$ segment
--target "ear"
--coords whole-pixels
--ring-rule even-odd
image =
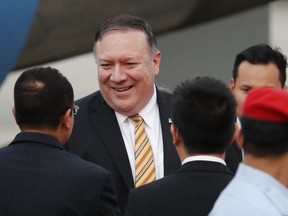
[[[14,117],[16,123],[18,124],[16,114],[15,106],[13,106],[12,111],[12,113]]]
[[[233,78],[230,80],[230,90],[233,92],[235,88],[235,82]]]
[[[179,145],[180,141],[180,139],[177,127],[173,124],[171,124],[170,129],[171,135],[172,133],[172,138],[174,146],[177,147]]]
[[[155,69],[155,75],[158,75],[159,73],[160,63],[161,59],[161,55],[160,51],[157,51],[153,59],[153,61]]]
[[[232,137],[229,143],[230,144],[231,144],[236,140],[236,136],[238,132],[239,129],[237,123],[235,123],[234,126],[234,132]]]
[[[241,129],[238,129],[236,133],[236,142],[239,148],[242,149],[243,148],[244,138],[243,134]]]
[[[70,109],[68,109],[65,113],[61,119],[60,125],[67,130],[69,130],[73,127],[72,118],[73,118],[72,114],[72,110]]]

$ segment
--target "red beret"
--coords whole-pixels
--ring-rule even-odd
[[[243,115],[252,118],[266,121],[279,122],[288,122],[288,92],[282,89],[270,88],[256,88],[251,90],[248,94],[244,103],[243,110]]]

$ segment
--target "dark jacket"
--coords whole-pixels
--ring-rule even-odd
[[[122,135],[117,121],[114,110],[111,109],[104,100],[100,92],[98,91],[75,102],[80,108],[75,118],[74,128],[71,136],[68,142],[65,146],[67,150],[80,156],[86,160],[96,163],[111,171],[115,183],[120,205],[120,209],[124,211],[126,204],[129,191],[134,187],[134,183],[129,161]],[[171,94],[157,90],[157,101],[159,109],[163,137],[164,163],[164,175],[170,174],[176,171],[180,165],[180,161],[172,142],[172,137],[170,133],[170,125],[168,119],[170,118]]]
[[[219,195],[233,177],[232,172],[224,165],[217,162],[199,161],[187,162],[175,173],[164,178],[144,186],[131,190],[128,200],[126,214],[126,216],[176,216],[174,215],[189,216],[193,215],[198,216],[207,216]]]
[[[39,133],[29,133],[27,132],[18,134],[9,146],[0,149],[0,215],[14,216],[40,216],[65,216],[80,215],[78,216],[99,215],[118,215],[120,214],[110,172],[95,164],[85,161],[77,156],[65,151],[60,142],[51,136]]]

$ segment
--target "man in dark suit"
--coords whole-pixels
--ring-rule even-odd
[[[75,155],[64,150],[63,145],[68,139],[72,131],[74,120],[78,107],[73,104],[74,97],[72,87],[68,80],[57,70],[49,68],[33,68],[22,73],[15,83],[14,92],[14,101],[15,105],[13,112],[15,119],[21,131],[7,147],[0,149],[0,215],[19,216],[23,215],[36,216],[51,216],[80,215],[78,216],[91,215],[105,215],[109,216],[120,215],[115,192],[110,172],[97,165],[86,161]]]
[[[175,90],[173,94],[172,115],[172,121],[171,130],[173,141],[181,161],[182,165],[178,171],[157,181],[151,183],[135,189],[131,190],[128,200],[126,214],[127,216],[170,215],[193,215],[202,216],[207,215],[212,208],[215,201],[220,193],[233,177],[232,173],[226,166],[224,161],[225,149],[232,138],[234,133],[234,120],[236,103],[233,96],[228,87],[223,83],[214,79],[206,77],[199,77],[191,81],[187,81],[179,85]]]
[[[249,47],[243,51],[237,54],[234,64],[233,71],[233,77],[230,82],[230,88],[237,102],[237,106],[236,110],[237,116],[241,116],[242,112],[242,107],[249,91],[253,89],[258,87],[262,87],[285,88],[287,59],[280,51],[279,49],[272,49],[269,45],[265,44],[260,44]],[[230,164],[229,168],[235,173],[237,169],[239,164],[242,160],[242,151],[234,141],[233,144],[229,145],[227,151],[225,161]],[[236,119],[238,127],[241,127],[238,117]],[[237,157],[238,161],[236,159]]]
[[[107,20],[96,33],[94,50],[98,69],[98,78],[100,90],[75,102],[81,109],[75,119],[75,126],[68,142],[65,146],[67,150],[80,156],[85,159],[98,164],[111,171],[115,183],[121,209],[125,209],[128,194],[130,189],[134,188],[135,178],[134,135],[134,123],[129,117],[139,113],[144,120],[145,128],[152,147],[157,179],[176,171],[180,164],[176,151],[172,144],[172,140],[169,123],[171,94],[161,91],[154,83],[155,77],[159,72],[160,59],[161,57],[153,31],[150,25],[140,18],[127,15],[122,15]]]

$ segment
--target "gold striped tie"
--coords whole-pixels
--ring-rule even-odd
[[[136,165],[135,182],[135,187],[139,187],[140,186],[151,182],[155,180],[156,178],[155,167],[152,150],[150,142],[148,137],[145,131],[144,122],[142,118],[139,114],[134,115],[129,117],[134,121],[135,129],[135,161]]]

